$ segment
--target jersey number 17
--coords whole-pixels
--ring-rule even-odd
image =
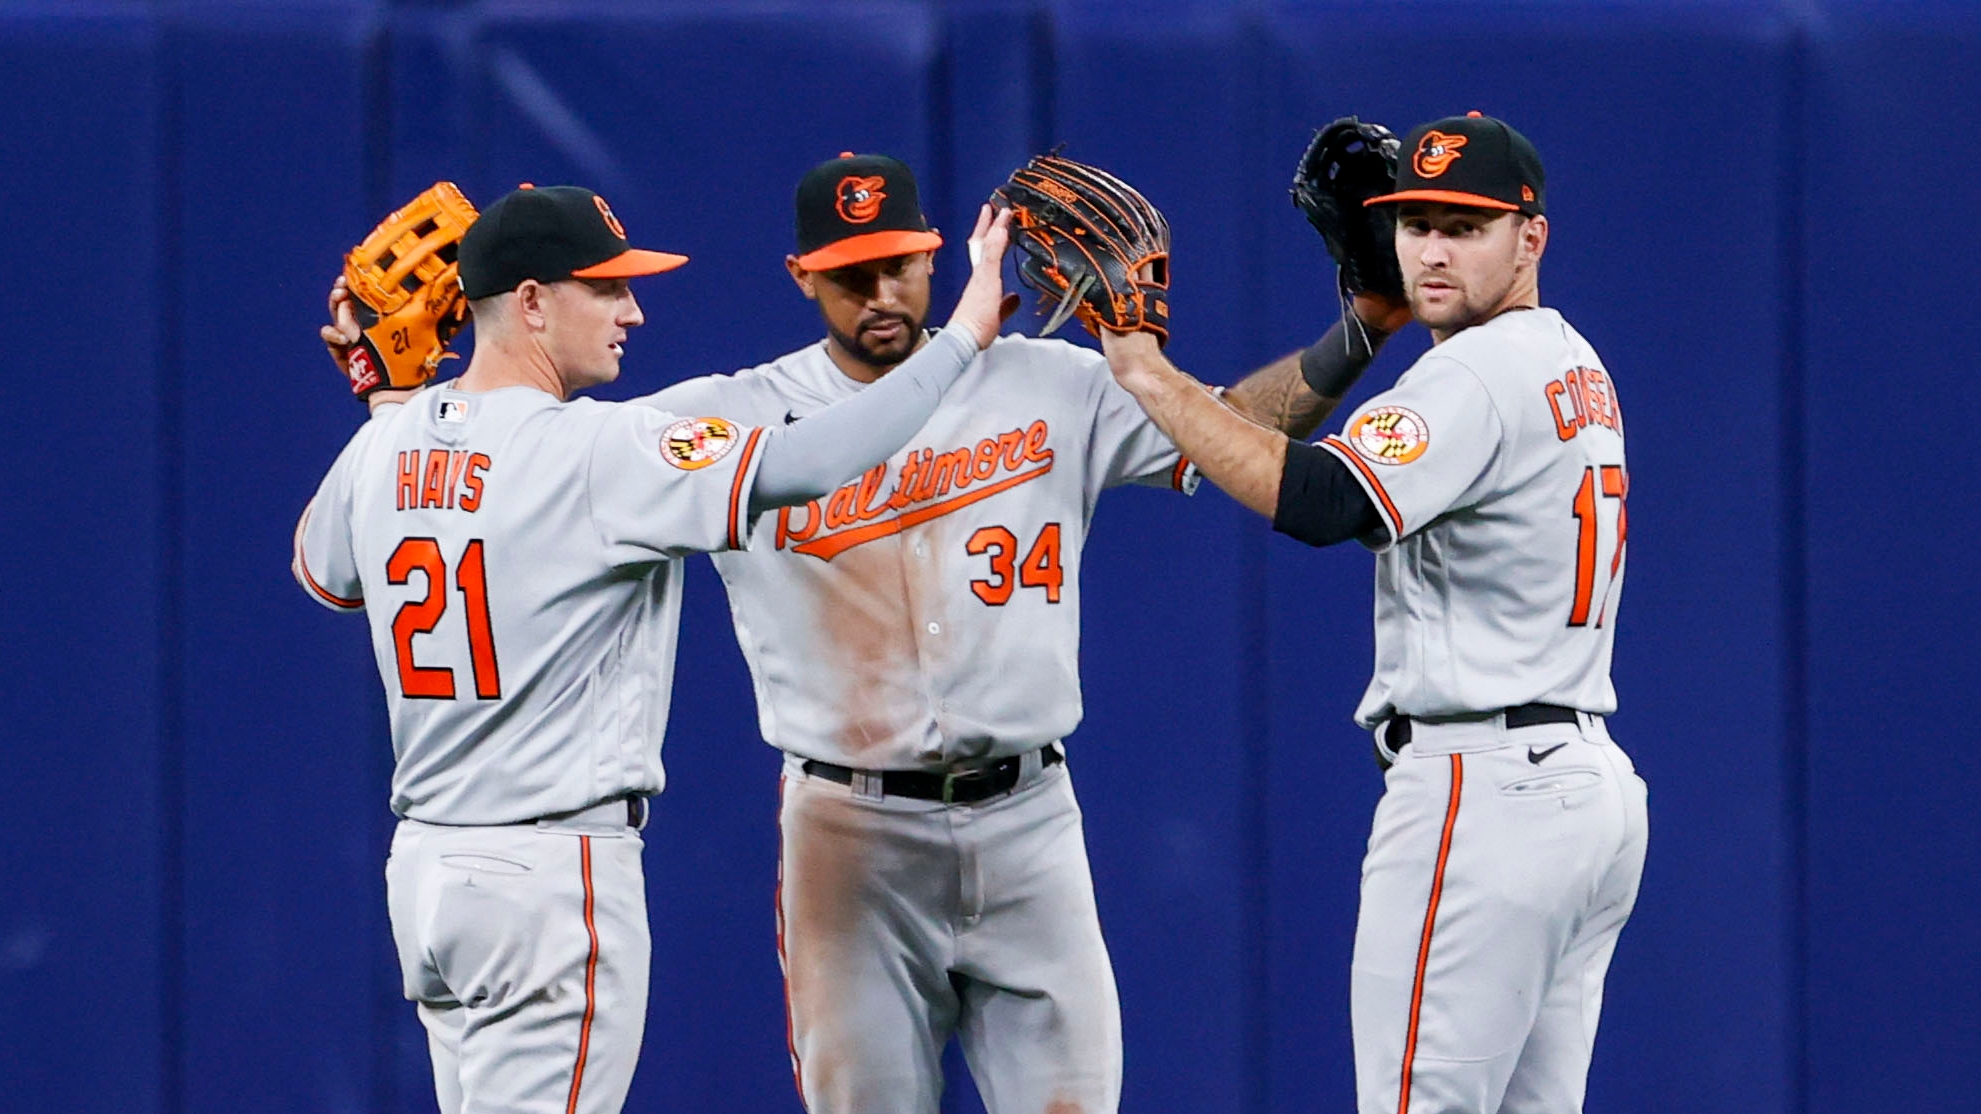
[[[1615,512],[1614,548],[1608,571],[1600,586],[1603,604],[1598,610],[1594,625],[1600,629],[1607,612],[1607,598],[1622,564],[1627,536],[1626,500],[1628,487],[1627,473],[1619,464],[1586,467],[1573,504],[1573,515],[1578,524],[1575,594],[1568,622],[1569,627],[1590,626],[1590,611],[1595,603],[1597,590],[1597,555],[1600,537],[1600,510],[1607,510],[1613,500]],[[1598,489],[1602,497],[1599,505]]]

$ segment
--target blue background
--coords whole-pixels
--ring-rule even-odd
[[[795,179],[842,148],[892,152],[918,168],[931,219],[955,232],[1013,165],[1054,142],[1137,183],[1173,220],[1177,362],[1220,382],[1314,338],[1330,320],[1330,266],[1282,186],[1313,127],[1348,111],[1397,127],[1473,107],[1513,120],[1547,156],[1553,233],[1543,288],[1615,370],[1632,424],[1632,559],[1612,725],[1650,783],[1653,834],[1642,899],[1614,963],[1588,1107],[1613,1112],[1971,1111],[1981,967],[1970,925],[1981,861],[1972,640],[1981,518],[1969,469],[1981,395],[1968,343],[1981,169],[1981,5],[1890,0],[1396,0],[1390,3],[864,2],[0,3],[1,335],[14,388],[0,419],[0,1111],[430,1111],[424,1038],[399,993],[382,898],[389,746],[362,626],[308,602],[286,571],[293,518],[358,418],[313,337],[341,252],[397,202],[444,176],[484,203],[519,181],[588,183],[607,195],[638,241],[692,255],[691,268],[648,283],[620,396],[755,362],[817,338],[818,319],[782,273]],[[1126,1022],[1125,1110],[1238,1114],[1351,1108],[1346,982],[1360,853],[1380,781],[1347,717],[1368,671],[1370,559],[1295,546],[1209,488],[1192,502],[1136,490],[1107,497],[1087,557],[1086,723],[1071,745]],[[713,572],[692,566],[667,791],[646,837],[656,961],[650,1021],[629,1111],[794,1111],[772,928],[776,756],[755,739],[750,689]],[[1359,391],[1376,390],[1425,342],[1401,338]],[[952,298],[960,265],[944,253],[938,304]]]

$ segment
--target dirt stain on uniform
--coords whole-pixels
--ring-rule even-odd
[[[841,716],[837,739],[847,755],[856,756],[884,745],[911,727],[922,704],[919,664],[901,561],[899,536],[872,542],[838,555],[814,582],[815,625],[824,661],[817,664],[837,674],[836,703]]]

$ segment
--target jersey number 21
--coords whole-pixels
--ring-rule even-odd
[[[446,612],[448,599],[446,590],[447,568],[437,538],[411,537],[403,539],[387,561],[387,583],[406,586],[415,571],[425,574],[426,595],[403,605],[393,619],[392,628],[402,692],[406,698],[451,700],[457,698],[453,668],[418,665],[414,660],[413,636],[433,631]],[[482,539],[470,539],[455,569],[455,585],[463,597],[475,695],[479,699],[499,699],[502,693],[491,628]]]

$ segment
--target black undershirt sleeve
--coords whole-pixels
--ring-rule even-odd
[[[1383,528],[1377,510],[1346,465],[1327,451],[1303,441],[1289,439],[1273,524],[1273,529],[1312,546],[1325,546],[1380,533]]]

